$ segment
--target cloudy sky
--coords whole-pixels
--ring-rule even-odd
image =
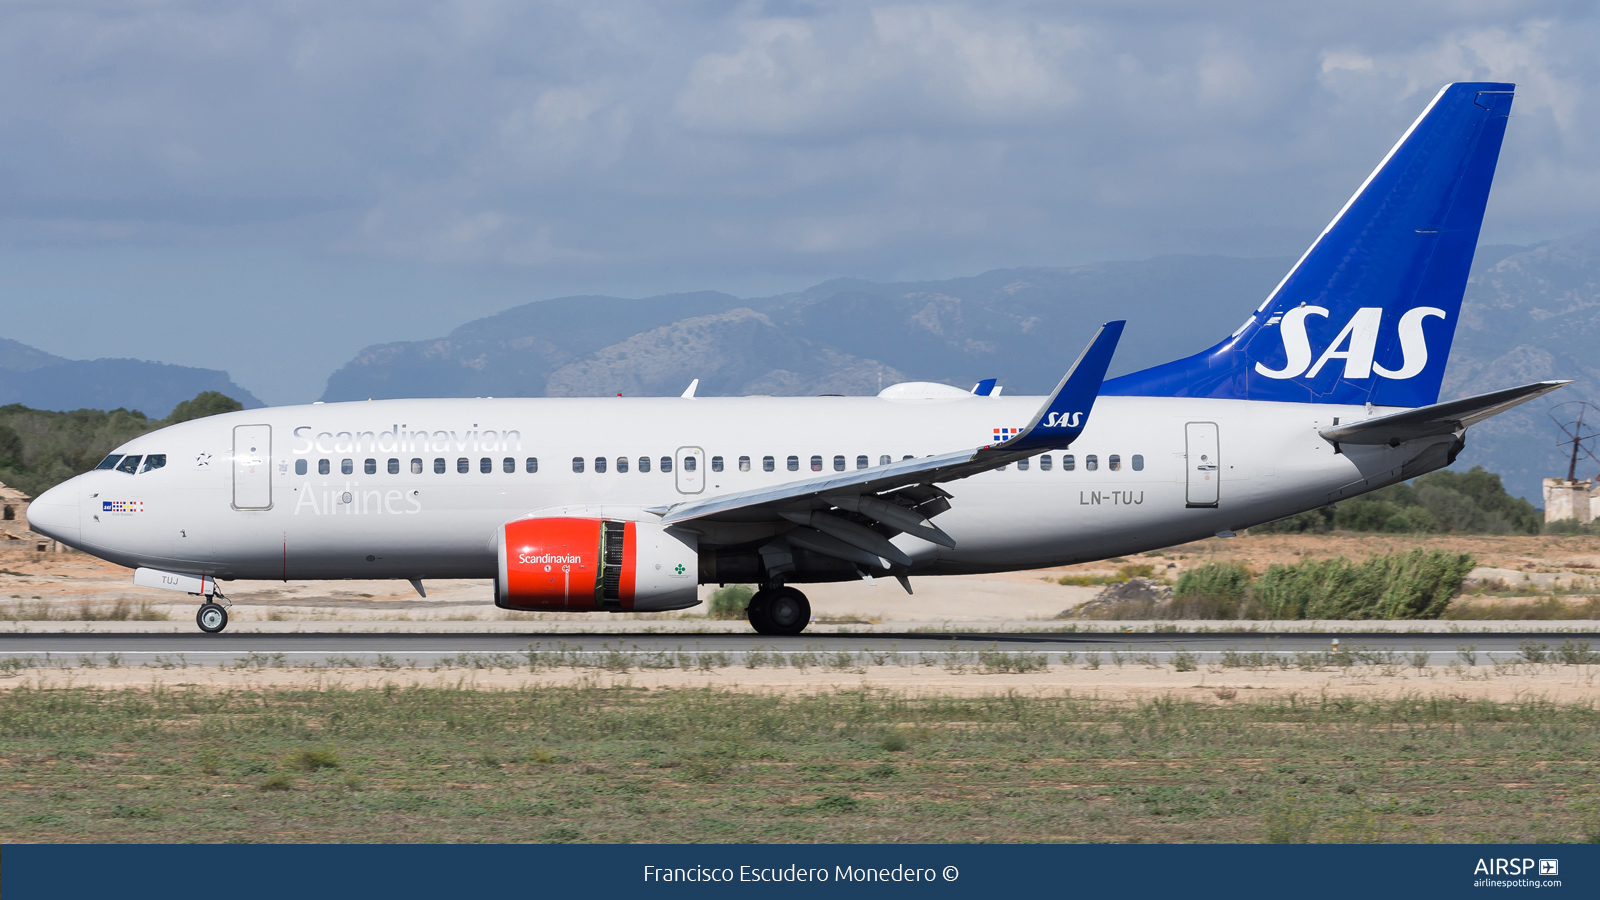
[[[751,297],[802,288],[830,277],[938,278],[1009,266],[1062,265],[1172,253],[1297,255],[1444,82],[1510,80],[1520,86],[1483,237],[1490,243],[1528,243],[1600,226],[1600,60],[1596,5],[1590,2],[1133,3],[872,5],[822,2],[326,3],[52,2],[0,7],[0,334],[68,357],[129,356],[224,369],[269,403],[315,399],[328,373],[369,343],[426,338],[515,303],[582,292],[634,296],[706,288]]]

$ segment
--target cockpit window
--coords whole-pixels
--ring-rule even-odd
[[[122,458],[121,454],[110,454],[96,466],[96,470],[104,470],[113,469]]]
[[[141,459],[140,455],[131,455],[123,457],[122,461],[114,467],[118,471],[133,475],[137,470],[137,466]]]
[[[164,467],[167,461],[166,454],[150,454],[145,457],[144,464],[139,470],[140,474]]]

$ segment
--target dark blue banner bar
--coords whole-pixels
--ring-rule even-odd
[[[381,897],[542,896],[566,890],[585,897],[835,896],[839,895],[950,896],[1031,891],[1030,896],[1293,898],[1488,897],[1555,891],[1556,898],[1600,896],[1600,846],[1241,846],[1235,845],[1133,846],[884,846],[750,845],[528,846],[124,845],[56,846],[6,845],[0,853],[6,900],[215,896],[230,900]]]

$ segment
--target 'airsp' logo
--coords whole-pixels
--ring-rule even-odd
[[[1445,311],[1432,307],[1417,307],[1405,312],[1400,319],[1398,329],[1402,352],[1402,364],[1400,370],[1390,370],[1373,361],[1383,312],[1383,308],[1359,308],[1321,356],[1312,365],[1312,352],[1305,319],[1310,315],[1329,316],[1327,308],[1307,305],[1288,310],[1281,317],[1280,331],[1286,354],[1284,368],[1273,370],[1257,361],[1254,371],[1266,377],[1283,380],[1302,376],[1313,379],[1331,360],[1340,359],[1344,361],[1343,379],[1368,379],[1373,373],[1392,380],[1410,379],[1421,373],[1428,363],[1428,352],[1423,329],[1423,320],[1430,317],[1446,318]]]
[[[1083,416],[1082,412],[1061,413],[1051,412],[1046,416],[1045,420],[1041,423],[1044,428],[1076,428],[1080,426]]]

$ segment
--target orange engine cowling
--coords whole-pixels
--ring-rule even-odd
[[[596,518],[549,517],[517,520],[503,525],[499,537],[496,605],[506,609],[562,611],[654,611],[686,608],[697,604],[698,552],[694,536],[667,530],[658,524]]]

